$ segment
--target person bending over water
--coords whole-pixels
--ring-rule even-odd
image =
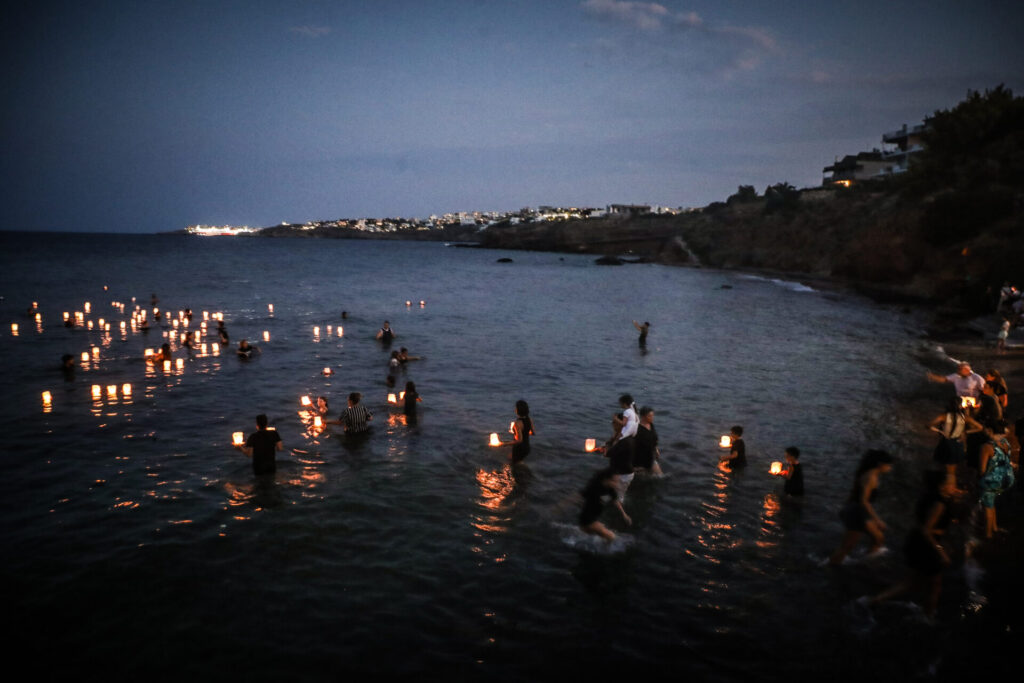
[[[516,419],[512,426],[513,441],[511,443],[512,448],[509,458],[514,463],[521,462],[531,451],[530,436],[534,434],[534,426],[529,414],[529,406],[525,400],[518,400],[515,405]]]
[[[275,452],[283,450],[283,444],[280,436],[276,430],[267,429],[268,420],[265,414],[256,415],[257,431],[249,436],[244,444],[234,446],[252,458],[254,474],[258,476],[273,475],[276,470]]]
[[[579,517],[579,525],[582,531],[599,536],[610,542],[615,539],[615,534],[599,521],[607,499],[614,502],[615,507],[619,510],[626,524],[631,526],[631,519],[625,511],[617,494],[614,481],[615,475],[611,468],[605,468],[594,474],[581,492],[583,499],[583,504]]]
[[[865,533],[872,538],[868,556],[883,553],[884,531],[887,527],[875,510],[872,504],[876,494],[880,475],[892,470],[893,457],[887,452],[882,450],[869,450],[862,458],[855,474],[853,487],[846,503],[840,511],[839,515],[845,528],[845,533],[840,545],[831,555],[828,562],[832,566],[839,566]]]

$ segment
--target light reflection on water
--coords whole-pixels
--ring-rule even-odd
[[[2,497],[19,515],[3,532],[12,572],[40,578],[28,591],[38,606],[97,615],[99,636],[126,649],[152,653],[159,629],[134,605],[107,590],[104,577],[94,576],[69,603],[55,603],[46,590],[67,580],[78,555],[131,563],[140,577],[118,576],[128,589],[158,575],[167,594],[146,606],[175,623],[208,624],[196,637],[228,650],[253,618],[279,622],[317,662],[363,655],[384,604],[406,621],[386,620],[422,661],[459,661],[478,648],[481,613],[488,625],[485,673],[522,671],[560,654],[555,642],[575,642],[583,656],[599,662],[609,639],[637,657],[688,666],[653,634],[694,633],[707,657],[729,659],[735,637],[752,638],[773,618],[806,618],[806,651],[831,650],[836,604],[846,597],[806,561],[808,543],[827,549],[839,533],[831,504],[845,493],[853,462],[865,446],[894,438],[895,430],[861,399],[886,395],[916,372],[900,349],[908,340],[895,316],[865,304],[717,273],[644,266],[608,270],[594,267],[588,257],[522,253],[511,268],[495,268],[495,253],[427,245],[195,240],[168,238],[134,239],[136,249],[95,249],[79,241],[39,249],[49,280],[7,256],[6,315],[17,316],[32,299],[45,311],[82,310],[82,297],[109,285],[111,298],[144,301],[156,289],[163,310],[223,311],[232,344],[271,332],[259,355],[242,364],[228,348],[189,355],[174,340],[174,353],[186,366],[168,372],[142,360],[144,348],[158,347],[167,322],[119,335],[48,325],[41,334],[0,335],[0,352],[26,360],[0,378],[8,409],[1,419],[11,447]],[[617,395],[627,391],[656,409],[666,478],[633,482],[626,505],[635,521],[629,528],[611,511],[604,519],[627,542],[604,554],[563,542],[579,511],[576,493],[605,459],[580,452],[580,434],[606,434]],[[386,317],[414,356],[395,385],[413,379],[424,396],[416,426],[385,402],[388,353],[372,337]],[[296,408],[297,395],[329,395],[335,420],[349,391],[362,391],[375,418],[371,437],[355,442]],[[776,496],[763,456],[792,442],[808,453],[808,499],[798,520]],[[262,411],[286,441],[272,482],[253,481],[250,461],[229,445],[232,431],[250,431]],[[525,465],[511,467],[505,449],[490,449],[479,435],[502,430],[517,398],[528,400],[539,427]],[[718,469],[718,435],[738,421],[746,428],[751,467],[739,475]],[[761,605],[758,580],[781,568],[805,589],[782,608]],[[281,595],[309,596],[315,620],[279,614],[280,600],[256,598],[246,586],[267,585],[267,575]],[[57,358],[89,350],[66,394],[53,390]],[[647,353],[640,354],[629,319],[653,320]],[[79,529],[72,553],[44,519]],[[822,397],[842,419],[813,409],[819,394],[839,376],[845,384]],[[150,242],[175,250],[172,266],[146,256]],[[134,383],[132,399],[107,400],[106,385]],[[780,665],[771,653],[756,652],[747,672]],[[227,599],[249,604],[245,619],[214,607]],[[194,275],[217,272],[218,286],[193,285]],[[52,412],[37,408],[41,390],[54,392]],[[343,338],[325,333],[348,309]],[[134,305],[102,315],[116,327]],[[202,660],[198,646],[185,645],[185,659]],[[84,642],[70,632],[61,641],[73,650]],[[275,267],[254,272],[252,264],[267,262],[268,249]],[[89,255],[63,262],[66,247]],[[99,282],[96,272],[118,272],[118,278]],[[103,386],[101,399],[91,400],[91,384]],[[268,642],[267,657],[288,647]]]

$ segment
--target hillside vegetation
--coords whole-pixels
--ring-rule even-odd
[[[490,227],[480,236],[484,246],[627,255],[661,262],[765,270],[840,280],[874,292],[955,304],[972,309],[988,305],[989,292],[1007,279],[1019,283],[1024,274],[1024,99],[1001,86],[984,93],[972,92],[955,107],[927,117],[926,147],[905,174],[843,187],[798,190],[783,182],[772,186],[760,195],[747,185],[726,200],[685,214]]]

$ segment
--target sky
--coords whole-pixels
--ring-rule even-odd
[[[743,184],[762,190],[780,181],[804,188],[822,183],[822,168],[841,156],[880,147],[882,134],[956,105],[969,92],[1004,85],[1024,95],[1024,4],[1013,0],[828,2],[553,0],[132,1],[6,2],[0,27],[3,79],[0,229],[154,233],[194,224],[268,226],[283,223],[367,217],[423,217],[461,211],[509,211],[542,205],[602,207],[614,203],[693,207],[723,200]]]

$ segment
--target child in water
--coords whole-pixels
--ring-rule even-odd
[[[785,479],[784,491],[785,495],[801,497],[804,495],[804,484],[802,468],[799,462],[800,452],[797,447],[792,446],[785,449],[785,460],[787,464],[781,474]]]
[[[597,535],[610,542],[615,539],[615,534],[599,521],[602,512],[605,504],[604,499],[609,498],[620,512],[627,525],[631,525],[631,519],[625,511],[616,491],[615,481],[615,474],[612,468],[605,468],[593,475],[586,486],[581,492],[583,499],[583,505],[579,517],[579,527],[586,533]]]

